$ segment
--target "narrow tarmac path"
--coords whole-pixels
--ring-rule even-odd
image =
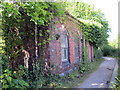
[[[96,71],[89,75],[87,79],[78,87],[76,88],[108,88],[110,83],[111,78],[114,70],[115,64],[116,66],[117,60],[114,58],[106,57],[102,57],[106,60],[101,64],[100,65]]]

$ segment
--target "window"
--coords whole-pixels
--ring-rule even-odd
[[[75,57],[76,61],[79,61],[79,39],[77,39],[79,38],[75,39]]]
[[[66,35],[61,35],[61,51],[62,61],[68,61],[68,39]]]

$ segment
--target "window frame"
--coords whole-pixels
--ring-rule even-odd
[[[61,58],[62,62],[66,62],[69,61],[69,49],[68,44],[69,46],[68,41],[68,36],[63,34],[62,36],[61,34],[61,54]],[[65,45],[62,46],[63,43]],[[65,38],[65,40],[62,40],[63,39]],[[62,42],[62,41],[64,41],[66,42]],[[64,52],[64,50],[65,50],[65,51]],[[63,54],[64,54],[64,55],[63,56]],[[65,57],[67,58],[64,58]]]

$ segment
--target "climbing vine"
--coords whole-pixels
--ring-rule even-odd
[[[12,71],[10,70],[11,73],[14,73],[15,69],[20,65],[17,65],[17,63],[23,65],[24,61],[15,61],[20,58],[22,54],[22,52],[25,52],[25,58],[27,59],[31,58],[36,59],[31,56],[30,55],[25,49],[29,50],[28,49],[31,44],[29,44],[26,42],[30,39],[34,39],[35,35],[35,27],[37,27],[37,30],[39,33],[37,36],[39,35],[41,38],[45,36],[50,32],[47,27],[48,27],[49,23],[53,17],[54,16],[59,16],[63,15],[64,11],[62,8],[62,5],[59,3],[38,2],[17,2],[13,3],[3,2],[1,3],[2,7],[2,39],[5,40],[5,45],[4,49],[5,53],[3,53],[7,56],[8,60],[8,63],[7,61],[8,66],[12,68],[13,69]],[[28,79],[28,82],[32,88],[33,87],[38,83],[34,81],[42,80],[41,79],[44,74],[42,72],[44,71],[40,71],[44,67],[43,65],[39,65],[37,66],[42,68],[37,68],[37,69],[32,66],[34,62],[31,61],[29,65],[30,66],[29,69],[28,74],[26,71],[26,75],[23,76],[26,77],[26,82]],[[50,40],[49,39],[45,38],[39,42],[38,45],[41,47],[45,47],[46,43]],[[44,78],[45,80],[46,78],[45,82],[41,82],[41,86],[40,87],[46,83],[46,84],[50,84],[49,80],[47,80],[49,77],[49,75]],[[4,87],[6,84],[8,88],[9,87],[6,82],[4,83],[3,81]],[[29,43],[34,43],[34,41],[29,41]],[[1,79],[3,80],[7,78],[5,77]],[[20,87],[23,87],[21,86],[25,83],[22,83]],[[5,72],[1,77],[6,74]],[[23,82],[25,81],[20,81],[20,83]],[[39,76],[38,74],[37,74],[38,72],[39,71]],[[13,87],[14,86],[9,86],[11,87]],[[44,62],[39,62],[42,63]],[[32,71],[34,72],[29,72]],[[39,77],[39,79],[37,78]],[[27,84],[26,86],[28,86]],[[33,47],[34,49],[34,46]],[[11,84],[11,81],[10,82]]]
[[[4,37],[7,48],[7,50],[13,52],[15,51],[15,53],[8,53],[11,54],[15,54],[10,56],[17,56],[17,55],[21,49],[15,46],[21,46],[23,38],[25,38],[21,36],[25,34],[24,32],[20,32],[21,29],[23,29],[22,23],[24,22],[29,22],[33,24],[34,29],[35,29],[35,25],[44,26],[48,26],[50,21],[53,17],[54,16],[59,16],[64,14],[64,12],[68,12],[81,21],[80,25],[80,29],[83,31],[85,38],[95,45],[96,47],[100,47],[98,46],[102,45],[107,42],[108,33],[107,35],[108,29],[108,24],[100,10],[96,11],[94,10],[94,6],[90,5],[86,4],[88,3],[78,2],[73,2],[71,3],[66,1],[66,2],[53,3],[51,2],[19,2],[11,3],[3,2],[2,5],[2,10],[3,8],[2,15],[2,29],[4,34],[3,36],[8,38],[5,38]],[[25,21],[26,19],[27,17],[29,21]],[[34,33],[31,33],[31,35],[34,35]],[[71,10],[70,8],[72,7],[73,9]],[[41,32],[40,35],[42,35]]]
[[[50,30],[49,32],[48,27],[54,17],[61,17],[61,20],[57,22],[60,22],[66,20],[64,19],[66,18],[62,17],[65,13],[69,13],[79,20],[81,22],[79,26],[80,30],[82,30],[84,34],[85,39],[89,41],[95,45],[97,47],[106,43],[108,35],[107,34],[108,28],[108,24],[100,10],[96,11],[94,10],[94,6],[81,2],[75,2],[71,3],[66,1],[66,2],[20,2],[16,2],[12,3],[8,2],[3,2],[1,3],[2,7],[2,38],[5,42],[4,50],[4,54],[8,57],[9,65],[7,66],[14,68],[14,65],[16,68],[17,64],[15,62],[16,59],[21,57],[20,54],[21,56],[23,51],[24,52],[26,53],[26,57],[27,59],[32,58],[30,59],[36,58],[36,56],[32,56],[26,51],[23,49],[27,49],[30,53],[37,45],[40,46],[43,50],[43,48],[51,39],[50,40],[49,36]],[[34,76],[30,76],[28,72],[28,76],[33,78],[29,81],[27,81],[31,83],[33,79],[34,81],[38,79],[39,78],[34,78],[39,76],[40,77],[39,80],[44,80],[42,79],[41,79],[43,74],[41,75],[40,75],[42,71],[35,76],[35,73],[39,72],[41,68],[34,69],[32,66],[34,62],[31,60],[30,64],[29,65],[30,71],[33,70],[32,75]],[[30,44],[31,45],[37,44],[34,41],[33,40],[35,36],[39,36],[44,40],[39,41],[36,46],[32,46],[30,49]],[[45,82],[44,84],[42,81],[40,87],[46,83],[46,84],[50,84],[50,82],[48,83],[46,82],[49,81],[50,80],[46,80]],[[41,49],[40,59],[42,59],[42,55],[43,53]],[[40,33],[36,35],[35,31],[36,29],[37,27],[37,32],[39,32]],[[23,63],[21,62],[18,63],[20,64],[24,64],[24,60]],[[8,70],[5,74],[10,72],[12,72]],[[47,38],[44,38],[44,36],[47,36]],[[26,42],[29,41],[29,44]],[[51,75],[50,73],[49,78]],[[47,79],[47,76],[46,77],[45,79]],[[31,50],[30,52],[29,50],[29,49]],[[26,83],[23,81],[22,81],[22,82]],[[71,8],[72,6],[72,10]]]

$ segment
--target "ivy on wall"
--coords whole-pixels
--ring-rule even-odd
[[[104,15],[100,10],[94,10],[94,6],[88,4],[83,2],[71,2],[65,1],[67,2],[16,2],[12,3],[4,2],[1,3],[2,7],[2,26],[3,40],[5,40],[5,47],[4,49],[8,58],[9,58],[11,64],[17,57],[18,57],[23,48],[23,42],[25,38],[24,36],[27,35],[27,37],[34,37],[36,36],[34,32],[28,31],[26,31],[30,33],[23,32],[26,24],[24,23],[29,23],[33,26],[32,29],[36,31],[35,27],[46,27],[51,23],[55,16],[60,17],[61,20],[55,23],[64,22],[65,22],[66,18],[62,17],[63,15],[64,17],[65,13],[69,13],[72,15],[81,22],[79,26],[78,26],[83,32],[85,39],[92,43],[96,48],[101,47],[105,44],[107,43],[107,39],[108,35],[107,33],[109,29],[108,26],[108,22],[105,20]],[[47,30],[38,30],[39,34],[40,38],[41,37],[48,34],[50,31],[46,29]],[[36,44],[40,45],[38,46],[43,46],[47,44],[45,43],[48,43],[50,39],[49,38],[45,38],[47,39],[40,42]],[[45,33],[47,34],[43,34],[43,32]]]
[[[96,11],[94,10],[94,6],[92,5],[88,5],[87,3],[81,2],[72,2],[72,3],[65,1],[67,2],[52,3],[54,2],[19,2],[11,3],[3,2],[2,5],[2,10],[3,8],[2,15],[2,29],[4,32],[4,36],[9,38],[13,38],[14,37],[15,41],[18,40],[18,44],[17,42],[16,45],[21,43],[20,42],[21,38],[20,37],[25,33],[19,33],[19,29],[23,28],[22,27],[20,23],[26,19],[21,17],[23,16],[21,15],[26,14],[26,17],[29,17],[30,22],[35,22],[33,23],[37,25],[41,25],[45,26],[49,24],[51,19],[54,17],[52,16],[59,16],[64,15],[65,12],[69,12],[71,14],[76,18],[82,22],[80,25],[80,30],[81,28],[83,32],[86,39],[93,43],[96,47],[100,47],[98,46],[102,45],[107,42],[108,33],[107,35],[108,29],[108,22],[104,19],[104,15],[100,10]],[[11,30],[14,29],[14,33],[13,32],[11,33],[10,30]],[[7,46],[11,45],[13,44],[8,43]],[[14,34],[13,35],[13,36],[11,35],[10,34]],[[72,7],[73,9],[70,8]],[[14,20],[14,24],[13,22]],[[8,34],[9,32],[9,35]]]
[[[104,16],[100,10],[96,11],[94,10],[94,6],[81,2],[68,2],[67,0],[64,2],[13,2],[15,3],[3,2],[1,3],[2,7],[2,16],[2,38],[5,42],[4,50],[4,54],[6,54],[10,62],[8,63],[12,63],[19,55],[23,48],[24,41],[25,37],[24,38],[25,34],[28,38],[33,37],[35,37],[35,33],[31,32],[28,28],[27,33],[24,31],[24,27],[27,25],[25,23],[29,24],[34,27],[32,27],[32,30],[35,30],[36,25],[38,30],[39,28],[40,29],[43,31],[37,30],[39,31],[39,36],[41,37],[50,33],[50,31],[45,28],[47,30],[43,30],[42,29],[37,27],[46,27],[51,23],[52,19],[54,20],[54,16],[61,17],[61,20],[55,23],[63,22],[62,23],[67,19],[61,16],[64,16],[66,12],[71,14],[72,15],[81,22],[79,26],[78,26],[83,32],[83,34],[86,40],[87,40],[94,44],[94,46],[99,47],[100,47],[105,44],[106,44],[108,35],[107,33],[109,28],[108,27],[108,23],[104,18]],[[39,46],[44,46],[50,40],[48,37],[48,39],[41,41],[43,42],[38,43]],[[41,74],[39,67],[36,71],[36,75],[40,76],[37,73],[39,72]],[[43,34],[43,32],[46,33],[46,34]],[[42,83],[42,84],[44,85],[43,81]],[[88,65],[84,66],[87,67]],[[31,86],[33,84],[32,82]]]

